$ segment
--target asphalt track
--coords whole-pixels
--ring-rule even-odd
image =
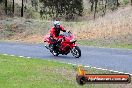
[[[80,46],[81,52],[82,50],[82,54],[81,58],[77,59],[75,58],[70,54],[69,54],[66,56],[59,55],[58,57],[54,57],[44,46],[44,44],[32,44],[14,43],[4,42],[0,42],[0,54],[8,54],[12,55],[21,56],[37,58],[53,60],[57,60],[63,62],[75,64],[80,64],[88,66],[94,66],[99,68],[110,69],[123,72],[132,74],[132,50],[122,49],[118,49],[100,48],[92,47]]]

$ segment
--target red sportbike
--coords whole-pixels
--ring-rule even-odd
[[[57,43],[54,50],[53,46],[53,42],[51,40],[50,36],[48,35],[44,37],[44,42],[47,42],[49,44],[44,46],[46,47],[46,48],[50,50],[50,51],[54,56],[58,56],[59,54],[66,55],[71,52],[73,56],[77,58],[81,57],[81,51],[79,47],[75,44],[77,40],[75,40],[75,36],[70,32],[65,32],[59,36],[58,40],[61,40],[61,42]]]

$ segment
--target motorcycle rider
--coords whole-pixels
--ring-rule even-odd
[[[50,30],[50,38],[53,43],[53,49],[55,52],[53,53],[57,54],[56,49],[56,45],[59,43],[61,43],[61,40],[58,40],[59,34],[60,36],[60,31],[66,32],[66,31],[62,25],[61,26],[60,21],[56,20],[55,22],[54,20],[54,28],[53,26]]]

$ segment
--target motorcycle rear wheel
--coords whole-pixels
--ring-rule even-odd
[[[58,56],[59,54],[60,53],[55,53],[54,49],[51,53],[55,56]]]
[[[53,51],[53,45],[51,44],[48,46],[52,49],[50,51],[54,56],[58,56],[59,55],[58,51],[57,54],[54,49]]]

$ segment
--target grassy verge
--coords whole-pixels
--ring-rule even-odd
[[[132,44],[123,43],[119,43],[115,42],[116,43],[112,42],[114,43],[109,43],[107,42],[105,43],[97,41],[90,41],[84,40],[80,40],[79,39],[78,44],[88,46],[93,46],[100,47],[113,48],[121,48],[132,49]]]
[[[84,88],[88,87],[89,88],[109,88],[113,87],[117,88],[118,87],[123,86],[123,85],[105,84],[90,84],[82,86],[81,86],[77,84],[75,79],[76,73],[76,71],[74,70],[72,65],[64,64],[58,62],[52,61],[43,60],[39,59],[29,59],[17,57],[13,57],[9,56],[0,55],[0,88]],[[98,70],[89,68],[87,68],[88,72],[91,73],[110,73],[112,72]],[[124,84],[123,88],[127,86],[125,85],[130,85],[131,87],[131,84]]]

